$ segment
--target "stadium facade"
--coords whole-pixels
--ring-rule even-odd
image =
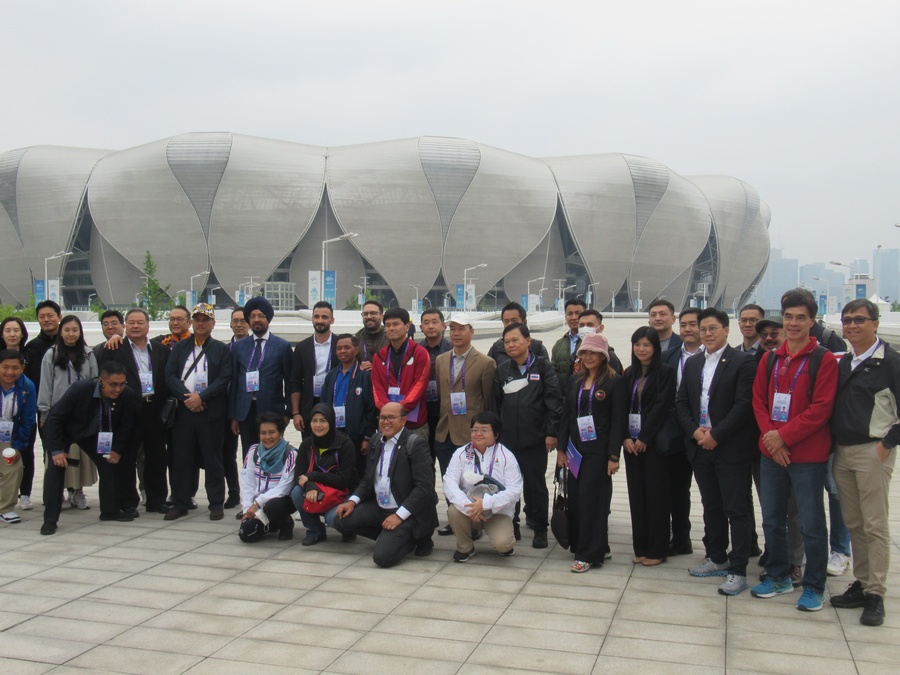
[[[310,270],[320,270],[323,242],[353,232],[356,237],[327,244],[327,269],[336,270],[336,304],[343,307],[364,285],[386,302],[410,306],[414,294],[427,299],[423,306],[455,305],[457,284],[472,283],[478,301],[494,306],[543,289],[544,304],[551,304],[563,288],[565,297],[593,294],[596,307],[632,308],[662,295],[678,307],[701,302],[728,308],[747,299],[768,261],[770,211],[753,187],[738,179],[719,175],[683,177],[654,159],[615,153],[537,159],[465,139],[430,136],[329,148],[222,132],[184,134],[120,151],[44,146],[13,150],[0,155],[0,302],[27,304],[35,279],[60,278],[66,306],[86,305],[94,293],[109,306],[130,305],[139,289],[146,251],[154,257],[160,279],[175,294],[183,288],[215,290],[220,305],[236,302],[239,288],[292,288],[297,307],[307,305]],[[61,251],[72,251],[71,256],[46,260]]]

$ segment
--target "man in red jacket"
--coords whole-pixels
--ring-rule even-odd
[[[765,567],[768,577],[750,591],[754,597],[767,598],[794,591],[790,576],[786,523],[789,497],[794,494],[799,512],[807,562],[802,582],[803,592],[796,606],[801,611],[819,611],[823,605],[829,549],[823,499],[824,488],[831,445],[830,419],[836,393],[838,373],[836,357],[809,335],[818,309],[811,294],[795,288],[782,296],[782,316],[786,342],[761,359],[754,384],[753,397],[754,413],[761,433],[760,498],[768,557]]]
[[[406,412],[406,427],[427,441],[429,432],[425,396],[431,369],[431,359],[426,349],[408,338],[409,313],[404,308],[391,308],[384,313],[384,328],[389,344],[377,352],[372,361],[372,384],[376,408],[380,410],[387,402],[399,402]]]

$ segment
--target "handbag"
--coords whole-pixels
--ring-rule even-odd
[[[308,490],[314,489],[319,493],[319,498],[315,501],[311,501],[304,498],[303,503],[303,508],[305,512],[312,514],[324,514],[332,508],[344,502],[350,491],[345,488],[342,489],[316,483],[311,483],[315,488],[309,487]],[[315,467],[315,449],[311,443],[310,450],[310,459],[309,472],[313,471]],[[333,468],[338,468],[340,463],[336,463]],[[311,484],[307,482],[307,487]]]
[[[570,538],[570,528],[567,491],[568,469],[563,466],[556,474],[554,478],[554,494],[552,504],[552,513],[550,521],[551,532],[559,544],[564,549],[569,549],[571,543]]]
[[[163,425],[166,429],[172,428],[174,424],[177,408],[179,404],[179,399],[174,396],[169,396],[164,403],[160,413],[160,418]],[[200,359],[204,355],[206,344],[204,344],[199,355],[195,359],[193,363],[181,381],[184,382],[191,373],[196,367]]]

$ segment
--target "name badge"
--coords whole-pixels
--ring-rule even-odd
[[[426,391],[426,402],[435,402],[439,400],[439,397],[436,380],[429,380],[427,384]]]
[[[155,393],[154,392],[152,372],[141,372],[139,375],[140,379],[141,389],[142,394],[146,395]]]
[[[389,400],[392,402],[398,402],[402,401],[400,389],[399,385],[394,387],[389,387],[388,392]]]
[[[388,506],[391,500],[390,481],[390,477],[385,476],[378,482],[376,494],[378,505],[385,509]]]
[[[710,427],[708,409],[709,397],[701,397],[700,404],[700,413],[699,426],[704,427]]]
[[[771,414],[772,421],[787,422],[788,419],[791,401],[791,394],[785,393],[774,393],[773,404]]]
[[[450,396],[451,402],[451,409],[452,415],[465,415],[467,412],[466,396],[464,392],[451,392]]]
[[[208,375],[207,371],[201,371],[195,373],[194,378],[194,393],[200,393],[204,391],[208,388]]]
[[[336,427],[341,428],[346,428],[346,406],[334,406],[335,417],[335,421]]]
[[[10,421],[0,421],[0,443],[11,443],[14,424],[14,422]]]
[[[630,413],[628,421],[629,421],[629,434],[632,439],[637,439],[640,434],[641,430],[641,415],[638,413]]]
[[[323,387],[326,375],[322,374],[320,375],[315,375],[313,381],[313,393],[315,397],[320,397],[322,392]]]
[[[597,435],[593,417],[589,415],[577,417],[577,422],[580,434],[580,438],[582,442],[597,440]]]
[[[99,432],[97,443],[97,453],[103,456],[107,456],[111,454],[113,441],[113,432]]]
[[[246,374],[246,392],[259,392],[259,371],[248,371]]]

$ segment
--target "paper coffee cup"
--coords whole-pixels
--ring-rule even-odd
[[[18,451],[13,448],[7,448],[2,451],[2,455],[4,460],[6,464],[10,465],[14,463],[18,455]]]

